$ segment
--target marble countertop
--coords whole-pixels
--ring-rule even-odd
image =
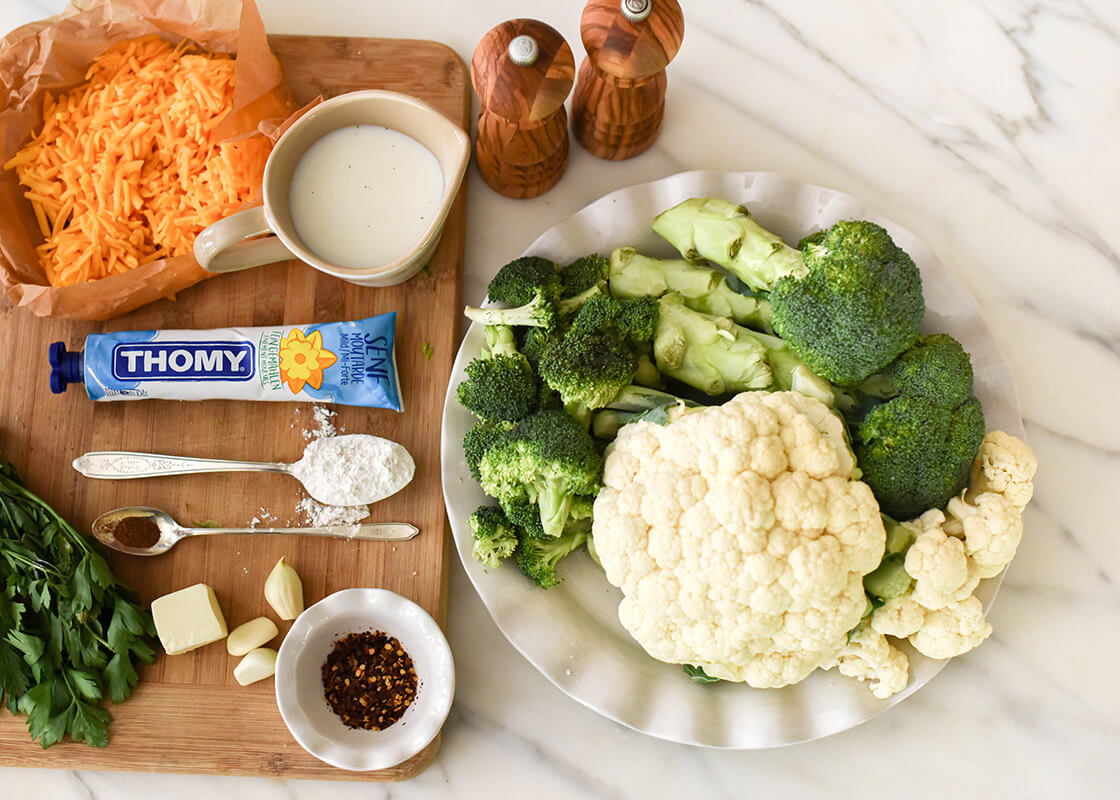
[[[1116,758],[1120,751],[1120,540],[1113,517],[1120,476],[1120,237],[1114,188],[1120,184],[1120,5],[1111,0],[863,0],[838,4],[827,0],[688,0],[685,44],[671,67],[664,133],[652,151],[625,163],[600,162],[573,145],[569,171],[555,190],[534,201],[512,201],[494,194],[471,168],[465,298],[481,298],[491,273],[549,227],[608,191],[688,169],[770,170],[851,193],[916,233],[975,295],[1016,373],[1028,437],[1041,463],[1022,545],[990,616],[996,632],[981,648],[955,661],[915,696],[857,728],[813,743],[764,752],[714,751],[669,744],[624,729],[567,698],[522,659],[493,625],[457,562],[452,569],[448,633],[457,661],[458,692],[437,762],[421,775],[403,784],[346,784],[211,777],[0,769],[4,796],[57,798],[332,797],[732,797],[783,792],[799,797],[854,797],[889,786],[911,798],[1116,796]],[[482,33],[501,20],[530,13],[560,29],[580,58],[577,3],[566,0],[389,3],[358,0],[258,0],[269,31],[437,39],[468,59]],[[64,0],[3,0],[0,31],[60,11]]]

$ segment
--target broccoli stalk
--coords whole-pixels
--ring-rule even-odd
[[[495,356],[504,355],[512,355],[518,352],[516,339],[513,329],[508,326],[500,325],[485,326],[487,346],[490,354]]]
[[[562,318],[578,311],[586,300],[602,293],[601,287],[596,285],[573,297],[559,298],[559,278],[554,285],[542,286],[528,303],[512,308],[487,308],[467,307],[464,311],[465,316],[475,322],[488,326],[538,327],[547,330],[553,330],[559,326]]]
[[[772,385],[768,388],[774,391],[794,391],[819,400],[834,408],[838,403],[838,395],[832,384],[814,372],[778,337],[751,331],[750,335],[765,347],[767,362],[770,366],[773,377]]]
[[[725,318],[708,316],[688,309],[678,294],[668,292],[659,301],[659,319],[653,347],[657,365],[662,373],[713,396],[727,393],[770,387],[774,375],[766,361],[766,347],[746,329]]]
[[[561,559],[583,546],[588,541],[588,533],[584,525],[570,527],[554,538],[544,540],[530,537],[522,537],[514,553],[515,560],[522,572],[542,588],[553,588],[559,584],[560,580],[556,574],[556,566]]]
[[[558,313],[556,305],[561,293],[561,283],[555,263],[539,257],[522,257],[505,264],[493,278],[488,287],[488,296],[491,302],[501,304],[508,307],[483,309],[468,307],[465,311],[467,317],[488,326],[515,326],[532,325],[540,327],[553,327]]]
[[[646,421],[656,424],[665,424],[670,420],[669,411],[674,408],[697,407],[696,403],[664,392],[642,386],[632,385],[621,390],[607,407],[595,413],[592,419],[592,433],[598,439],[613,439],[622,426],[633,422]]]
[[[664,382],[660,373],[652,357],[652,349],[647,352],[643,352],[639,355],[633,379],[634,383],[644,386],[656,389],[663,388]]]
[[[558,319],[558,311],[555,297],[550,296],[548,292],[542,289],[536,293],[530,301],[520,306],[509,308],[485,308],[467,307],[464,311],[465,316],[472,321],[488,326],[529,326],[550,329],[556,326]]]
[[[659,297],[669,291],[676,292],[690,309],[714,316],[728,317],[738,324],[772,333],[770,302],[764,298],[746,295],[734,290],[723,275],[713,269],[681,260],[663,260],[641,255],[633,247],[621,247],[613,252],[610,261],[610,293],[619,297]]]
[[[527,502],[537,504],[543,532],[549,536],[559,536],[566,525],[574,495],[594,495],[598,491],[603,459],[587,431],[562,410],[542,410],[522,420],[485,451],[479,464],[480,482],[484,491],[504,506]]]
[[[489,506],[480,506],[470,517],[468,522],[473,534],[472,556],[486,566],[493,569],[499,568],[502,559],[510,557],[518,546],[519,538],[517,528],[507,518],[500,508]]]
[[[720,200],[691,199],[665,212],[654,221],[654,229],[690,259],[706,258],[730,271],[753,290],[769,292],[774,330],[814,372],[841,386],[855,384],[880,370],[915,342],[924,310],[920,273],[911,258],[894,243],[886,229],[868,221],[843,221],[802,241],[802,252],[791,249],[751,220],[745,208]]]
[[[747,207],[716,198],[691,198],[658,215],[652,222],[653,230],[673,245],[688,260],[694,262],[706,259],[727,269],[754,291],[770,291],[781,278],[788,276],[804,277],[806,269],[801,253],[785,244],[780,238],[761,227],[752,219]]]
[[[912,531],[885,514],[880,514],[887,534],[884,555],[878,567],[863,577],[864,590],[872,600],[873,607],[878,607],[886,601],[904,595],[911,585],[912,578],[904,567],[905,555],[914,539]]]

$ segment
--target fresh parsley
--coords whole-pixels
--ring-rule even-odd
[[[66,737],[98,747],[108,745],[111,714],[101,704],[104,698],[116,703],[127,699],[138,680],[136,662],[151,663],[155,654],[148,638],[155,635],[151,613],[138,604],[134,595],[117,580],[93,542],[79,534],[68,522],[24,486],[12,466],[0,458],[0,603],[0,696],[11,713],[25,715],[30,736],[46,749]]]

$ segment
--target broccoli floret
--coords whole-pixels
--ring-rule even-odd
[[[910,257],[893,242],[885,229],[868,221],[840,221],[823,233],[805,238],[803,253],[790,248],[752,221],[746,208],[720,200],[694,199],[676,206],[654,220],[654,230],[674,244],[688,259],[706,258],[723,267],[755,291],[768,291],[774,329],[813,371],[839,386],[857,383],[883,368],[915,341],[924,310],[920,273]]]
[[[545,352],[539,364],[539,372],[542,379],[559,393],[568,412],[582,422],[587,422],[590,410],[604,406],[625,386],[630,383],[637,369],[637,357],[621,336],[612,330],[588,331],[571,329],[560,342]]]
[[[738,324],[772,333],[770,305],[766,299],[740,292],[716,270],[681,260],[667,260],[651,258],[640,254],[631,246],[614,250],[610,262],[610,293],[620,297],[658,297],[670,291],[680,294],[686,306],[697,311],[715,316],[728,317]],[[737,281],[748,293],[749,288]]]
[[[510,557],[514,553],[519,541],[517,528],[509,520],[500,508],[492,506],[480,506],[471,516],[468,521],[473,534],[472,556],[486,566],[493,569],[499,567],[502,559]]]
[[[534,256],[524,256],[513,260],[502,267],[495,275],[488,286],[488,298],[492,302],[514,307],[529,304],[545,288],[553,297],[559,296],[560,282],[556,264],[548,259]]]
[[[985,431],[984,417],[979,401],[973,396],[955,408],[941,406],[926,398],[901,395],[870,410],[856,428],[852,445],[864,480],[872,489],[883,512],[897,519],[911,519],[932,508],[941,508],[967,484],[970,468],[982,442]]]
[[[553,538],[543,540],[530,537],[522,537],[514,553],[515,560],[521,571],[540,587],[546,589],[555,587],[561,582],[555,572],[558,561],[586,544],[588,537],[587,531],[581,528],[572,528]]]
[[[941,333],[919,337],[913,346],[904,352],[880,372],[861,383],[858,388],[867,394],[881,398],[890,398],[901,394],[916,397],[926,397],[938,405],[953,408],[968,400],[973,394],[973,373],[970,357],[957,340],[947,334]]]
[[[657,365],[662,373],[713,396],[733,392],[768,388],[774,377],[766,359],[766,347],[746,329],[733,323],[727,318],[714,317],[687,309],[678,294],[668,293],[659,300],[659,319],[654,342],[654,353]]]
[[[529,256],[516,259],[503,266],[491,281],[488,288],[488,296],[491,302],[504,304],[506,308],[482,308],[467,307],[464,313],[469,319],[488,326],[532,326],[550,328],[557,324],[559,315],[558,303],[560,299],[561,284],[556,265],[547,259]]]
[[[652,223],[653,230],[672,244],[687,260],[695,262],[705,259],[727,269],[754,291],[770,291],[781,277],[805,275],[806,269],[800,252],[788,246],[778,237],[755,223],[746,207],[719,198],[694,198],[685,201],[657,216]]]
[[[603,458],[593,440],[583,427],[563,411],[543,410],[525,418],[486,450],[479,465],[482,489],[501,503],[508,514],[510,510],[507,506],[524,499],[537,504],[542,527],[548,536],[559,536],[568,521],[573,497],[577,495],[595,495],[599,489]]]
[[[512,427],[512,423],[495,423],[484,421],[479,421],[464,435],[463,446],[464,454],[469,470],[476,480],[481,480],[479,465],[484,454],[492,446]]]
[[[807,245],[804,253],[808,272],[803,278],[787,277],[778,281],[770,294],[775,330],[815,372],[840,385],[858,383],[887,365],[916,341],[925,308],[920,273],[911,258],[894,244],[886,230],[871,222],[845,221],[833,225],[817,243]]]
[[[577,312],[587,299],[603,294],[601,286],[597,285],[574,297],[560,298],[560,279],[554,275],[548,282],[539,286],[536,292],[527,303],[513,308],[484,308],[467,307],[464,312],[469,319],[487,326],[502,326],[535,327],[551,331],[561,327],[565,317]]]
[[[534,369],[538,369],[540,360],[544,353],[560,341],[563,337],[563,332],[556,330],[548,330],[541,328],[521,328],[520,350]]]
[[[652,341],[656,329],[658,317],[658,301],[651,297],[620,298],[609,295],[598,295],[587,300],[572,321],[571,331],[594,332],[612,330],[633,346],[638,347]]]
[[[609,270],[609,260],[600,254],[590,254],[577,259],[560,270],[561,288],[562,298],[570,298],[579,295],[608,280]]]
[[[619,298],[608,295],[600,295],[589,299],[573,319],[569,336],[577,333],[588,334],[593,337],[608,333],[603,346],[609,350],[616,346],[616,338],[624,340],[637,359],[630,379],[642,384],[658,386],[662,384],[660,373],[652,359],[652,341],[659,313],[657,300],[651,297]],[[593,343],[588,349],[594,349]]]
[[[863,393],[863,403],[848,416],[854,430],[853,447],[866,482],[871,486],[884,512],[898,518],[910,518],[942,505],[966,485],[969,468],[977,453],[984,434],[984,417],[979,403],[973,394],[973,376],[970,358],[957,341],[944,333],[923,337],[887,367],[859,384],[856,394]],[[915,421],[906,420],[913,413]]]
[[[519,352],[509,355],[492,355],[475,359],[466,366],[467,379],[457,387],[457,398],[460,404],[481,419],[495,422],[504,421],[515,422],[538,410],[539,384],[527,360]]]
[[[797,246],[798,251],[804,251],[807,246],[812,245],[820,245],[828,231],[828,229],[822,229],[807,235],[800,240]]]
[[[529,499],[527,494],[511,495],[500,501],[501,508],[511,522],[527,535],[538,538],[551,538],[544,531],[541,521],[539,507]]]

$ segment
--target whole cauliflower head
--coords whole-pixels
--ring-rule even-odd
[[[821,402],[797,393],[747,392],[719,406],[693,410],[663,426],[641,421],[623,427],[606,455],[603,486],[594,504],[594,541],[608,580],[624,592],[618,619],[651,656],[665,662],[699,665],[712,677],[773,689],[800,681],[819,666],[834,659],[867,608],[861,577],[877,567],[884,551],[885,533],[875,498],[867,485],[851,478],[856,466],[839,418]]]

